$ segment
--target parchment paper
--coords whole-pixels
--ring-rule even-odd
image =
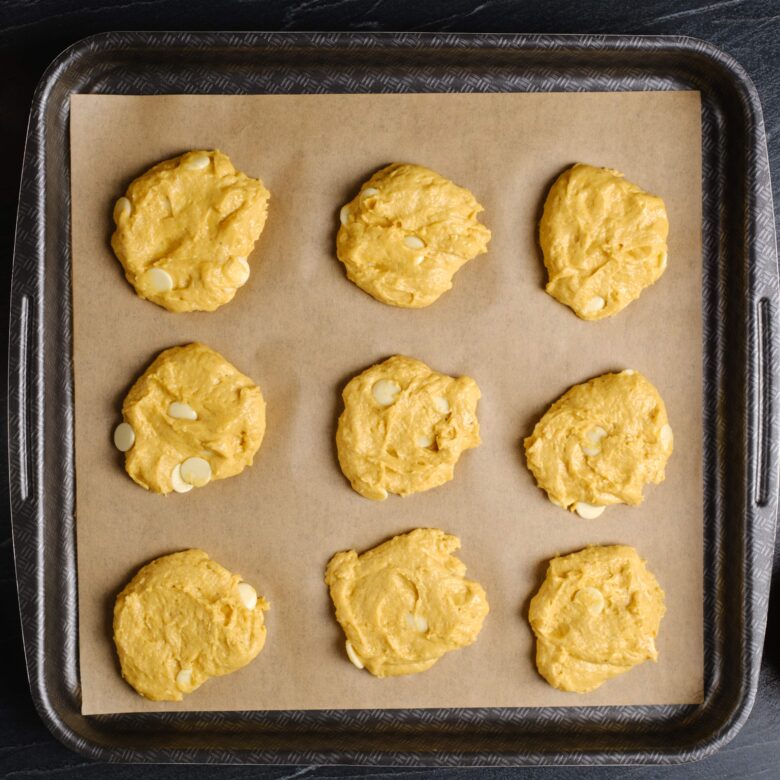
[[[71,126],[79,630],[83,713],[139,711],[655,704],[702,701],[701,259],[700,108],[698,92],[668,93],[193,97],[73,96]],[[214,313],[172,314],[135,296],[109,246],[113,202],[150,165],[193,148],[220,148],[244,171],[261,178],[272,193],[268,224],[251,259],[252,278],[231,303]],[[487,590],[491,611],[476,645],[449,654],[429,671],[408,677],[377,680],[348,663],[322,575],[330,555],[345,548],[364,549],[417,526],[438,526],[462,538],[461,558]],[[110,630],[113,599],[136,569],[158,555],[199,546],[225,566],[239,573],[271,601],[266,649],[246,669],[210,681],[180,704],[145,702],[120,677]],[[160,349],[197,340],[212,346],[260,385],[268,405],[268,432],[252,469],[186,495],[160,496],[145,492],[127,477],[111,439],[126,391]],[[488,252],[457,273],[453,290],[424,310],[403,310],[379,304],[348,281],[334,251],[339,209],[377,168],[394,161],[419,162],[470,188],[485,207],[484,221],[494,233]],[[473,375],[484,394],[478,408],[483,444],[462,456],[453,482],[423,494],[373,503],[353,492],[338,468],[333,438],[344,382],[368,366],[396,353],[417,357],[443,373]],[[660,388],[676,436],[665,483],[648,489],[641,508],[610,507],[598,521],[584,521],[553,506],[535,486],[519,446],[539,416],[568,387],[607,370],[640,369]],[[586,323],[543,292],[545,275],[535,233],[543,199],[554,177],[576,160],[611,166],[666,201],[670,217],[669,266],[663,278],[616,318]],[[659,635],[660,662],[646,663],[585,696],[551,689],[536,673],[526,608],[552,557],[590,543],[624,543],[636,546],[666,591],[668,611]]]

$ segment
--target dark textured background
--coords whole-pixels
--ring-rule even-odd
[[[763,102],[776,204],[780,198],[780,149],[776,148],[780,117],[780,2],[776,0],[699,0],[695,2],[612,0],[540,0],[536,2],[489,0],[479,3],[439,0],[290,0],[127,0],[123,2],[88,0],[0,0],[0,136],[3,165],[0,181],[0,252],[5,280],[10,278],[15,212],[27,115],[33,90],[47,63],[63,48],[87,35],[107,30],[331,30],[574,33],[684,34],[706,39],[736,57],[755,82]],[[780,777],[780,554],[775,556],[775,572],[761,677],[755,709],[743,731],[718,754],[696,765],[655,768],[491,770],[388,770],[339,767],[257,768],[160,767],[103,765],[85,761],[58,744],[45,729],[32,706],[27,685],[17,609],[6,478],[0,479],[0,658],[0,777],[28,778],[52,775],[65,778],[220,777],[230,778],[337,777],[422,777],[431,778],[590,777]],[[1,329],[7,329],[8,301],[3,294]]]

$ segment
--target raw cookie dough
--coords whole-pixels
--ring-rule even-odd
[[[159,163],[131,183],[125,195],[116,202],[114,210],[116,229],[110,242],[124,268],[126,277],[141,298],[147,299],[173,312],[212,311],[230,301],[249,277],[250,269],[247,259],[262,231],[266,220],[269,193],[260,180],[253,179],[236,170],[227,156],[220,151],[191,151],[179,157]]]
[[[539,672],[553,687],[566,691],[584,693],[595,689],[608,680],[649,659],[656,661],[658,654],[654,641],[665,613],[664,594],[656,579],[634,548],[627,546],[587,547],[578,552],[551,560],[544,583],[530,602],[529,620],[537,640],[536,664]]]
[[[348,278],[378,301],[401,307],[420,308],[431,304],[452,287],[452,277],[463,264],[486,251],[492,233],[476,217],[483,209],[470,191],[421,166],[396,163],[381,169],[362,186],[358,195],[340,211],[341,226],[337,236],[337,257],[346,266]]]
[[[476,582],[465,579],[466,566],[451,553],[460,548],[460,539],[437,529],[418,529],[398,536],[360,555],[353,550],[337,553],[328,564],[325,577],[336,611],[337,620],[345,632],[347,654],[353,664],[379,677],[411,674],[427,670],[447,652],[470,645],[476,640],[489,609],[484,589]]]
[[[640,373],[629,369],[617,374],[606,374],[573,387],[557,400],[536,425],[531,436],[524,440],[527,463],[539,486],[546,491],[551,502],[590,519],[602,514],[604,506],[621,503],[638,506],[643,500],[642,489],[645,484],[663,482],[666,463],[673,449],[673,434],[668,422],[664,403],[655,387]]]
[[[153,701],[179,701],[211,677],[230,673],[248,664],[262,650],[266,636],[263,613],[270,605],[249,584],[214,561],[203,550],[191,549],[159,558],[140,569],[115,600],[113,625],[115,642],[124,679],[141,695]]]
[[[187,492],[212,480],[234,476],[250,465],[262,442],[265,430],[265,403],[259,387],[216,352],[203,344],[194,343],[168,349],[160,353],[133,386],[124,400],[122,411],[124,421],[115,431],[114,438],[116,446],[125,452],[125,469],[135,482],[156,493]]]
[[[638,297],[644,289],[659,279],[667,265],[668,218],[663,200],[626,181],[618,171],[578,163],[559,176],[547,196],[540,225],[540,242],[549,276],[546,292],[570,308],[582,319],[597,320],[614,315]]]
[[[466,376],[456,378],[435,372],[419,360],[401,356],[394,356],[354,377],[343,390],[344,410],[339,419],[336,440],[340,467],[355,491],[369,499],[384,500],[390,492],[402,496],[436,487],[452,479],[455,465],[463,451],[480,444],[476,407],[481,394],[475,381]]]

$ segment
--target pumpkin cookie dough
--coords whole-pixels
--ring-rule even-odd
[[[227,156],[219,151],[193,151],[156,165],[131,183],[125,195],[116,202],[114,209],[115,230],[111,244],[137,294],[173,312],[212,311],[231,300],[237,291],[249,279],[250,269],[247,259],[262,231],[266,220],[269,193],[260,180],[253,179],[236,170]]]
[[[659,279],[667,265],[668,218],[663,200],[626,181],[618,171],[577,163],[561,175],[552,186],[546,200],[540,226],[540,242],[549,276],[546,291],[558,301],[570,307],[583,320],[597,320],[616,314],[639,296],[643,290]]]
[[[452,277],[463,264],[486,251],[492,233],[476,219],[483,208],[470,192],[427,168],[410,164],[392,164],[375,173],[362,187],[357,196],[340,210],[341,225],[337,237],[337,256],[346,267],[348,278],[377,300],[394,306],[416,308],[428,306],[452,287]]]
[[[552,686],[561,690],[582,693],[592,691],[610,679],[649,659],[656,661],[658,654],[654,641],[665,613],[664,594],[657,581],[633,547],[625,546],[588,547],[587,549],[551,560],[545,581],[530,603],[529,620],[537,641],[536,663],[539,672]]]
[[[339,419],[336,437],[339,463],[354,490],[369,499],[384,500],[390,492],[402,496],[436,487],[452,479],[455,465],[463,451],[480,444],[476,407],[481,394],[475,381],[466,376],[456,378],[435,372],[419,360],[402,356],[395,356],[368,369],[350,381],[343,391],[344,410]]]
[[[645,484],[663,482],[666,463],[673,450],[673,434],[668,422],[664,403],[655,387],[640,373],[629,369],[617,374],[609,373],[573,387],[557,400],[536,425],[531,435],[524,441],[527,463],[540,488],[546,491],[551,502],[589,519],[599,516],[607,505],[622,503],[638,506],[643,500],[642,489]]]
[[[451,553],[460,548],[460,539],[437,529],[418,529],[398,536],[360,555],[353,550],[337,553],[328,564],[325,577],[336,611],[336,618],[346,634],[346,651],[351,662],[359,669],[365,668],[376,677],[406,675],[427,670],[447,652],[470,645],[476,640],[489,609],[485,592],[481,585],[465,578],[466,566]]]
[[[253,587],[212,560],[203,550],[191,549],[159,558],[141,568],[115,600],[113,630],[123,678],[141,695],[153,701],[178,701],[199,687],[210,677],[228,674],[246,665],[256,657],[263,648],[266,636],[263,613],[270,606]]]
[[[259,387],[216,352],[203,344],[195,343],[161,352],[128,392],[122,407],[123,422],[114,431],[114,443],[125,455],[125,470],[136,483],[156,493],[185,492],[214,480],[234,476],[250,465],[262,442],[265,430],[265,403]]]

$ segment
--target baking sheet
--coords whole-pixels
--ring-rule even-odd
[[[675,93],[183,97],[72,96],[71,141],[80,662],[83,713],[177,710],[315,709],[692,703],[702,701],[701,270],[701,170],[699,94]],[[130,180],[159,160],[198,147],[223,149],[244,172],[261,177],[272,194],[268,224],[251,259],[252,278],[231,303],[214,313],[172,314],[135,297],[109,247],[111,208]],[[379,681],[349,665],[321,575],[332,552],[351,547],[361,550],[415,526],[439,526],[462,537],[462,558],[486,589],[492,610],[476,645],[448,655],[427,673]],[[252,664],[235,674],[210,681],[182,703],[146,703],[120,679],[111,638],[111,607],[116,594],[139,565],[167,552],[197,545],[256,586],[272,602],[267,646]],[[110,439],[126,389],[159,350],[196,339],[211,345],[261,385],[268,405],[268,432],[252,469],[181,497],[148,495],[126,477]],[[392,161],[419,161],[473,190],[485,208],[483,220],[494,232],[489,252],[458,272],[453,289],[430,308],[411,312],[381,305],[347,281],[333,251],[339,208],[375,169]],[[472,375],[483,389],[479,412],[483,444],[462,457],[453,482],[424,494],[374,504],[353,493],[338,469],[333,441],[343,383],[367,366],[395,353],[412,355],[447,373]],[[597,521],[582,521],[550,505],[524,466],[519,444],[543,410],[570,385],[605,371],[631,366],[648,375],[666,401],[676,445],[663,486],[648,489],[641,508],[611,507]],[[559,171],[576,160],[608,165],[666,200],[671,222],[669,268],[659,282],[615,319],[586,324],[548,296],[534,230],[546,189]],[[526,612],[549,558],[595,542],[636,545],[667,592],[667,611],[658,641],[660,657],[582,697],[553,690],[536,674]]]

